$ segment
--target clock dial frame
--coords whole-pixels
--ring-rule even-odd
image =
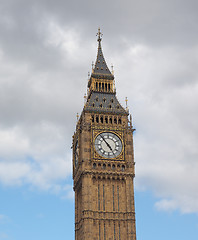
[[[97,135],[94,142],[95,149],[98,154],[104,158],[112,159],[113,158],[117,158],[122,152],[123,148],[123,144],[119,136],[116,134],[112,132],[102,132]]]

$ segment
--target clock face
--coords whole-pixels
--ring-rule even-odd
[[[74,162],[76,168],[77,163],[78,165],[79,153],[78,140],[77,140],[75,145],[74,154]]]
[[[122,147],[122,142],[119,137],[115,134],[111,132],[103,132],[98,135],[95,140],[95,148],[98,154],[105,158],[115,158],[120,155],[120,154],[122,151],[123,145]]]

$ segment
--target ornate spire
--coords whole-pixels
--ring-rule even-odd
[[[95,35],[98,36],[98,40],[97,38],[98,44],[98,50],[97,57],[94,68],[93,69],[93,73],[91,74],[95,75],[99,75],[100,78],[101,75],[104,76],[106,75],[109,76],[111,79],[113,76],[108,67],[104,58],[101,45],[102,37],[103,34],[101,32],[99,27],[98,29],[98,33]]]

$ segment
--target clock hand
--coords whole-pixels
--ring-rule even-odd
[[[101,136],[104,141],[107,145],[112,152],[112,149],[108,142],[107,142],[103,136]]]
[[[115,155],[112,148],[109,143],[105,140],[105,138],[101,135],[102,138],[109,148],[113,154],[115,157]]]

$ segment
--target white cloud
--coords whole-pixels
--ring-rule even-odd
[[[156,204],[157,209],[166,210],[171,210],[180,209],[183,213],[198,212],[197,196],[198,188],[198,177],[195,170],[198,169],[198,149],[197,145],[198,127],[197,123],[198,119],[198,86],[197,63],[196,58],[197,47],[193,47],[187,50],[180,48],[154,48],[150,46],[133,46],[126,54],[127,58],[123,61],[121,57],[115,59],[119,67],[118,71],[119,77],[122,81],[118,83],[120,90],[119,95],[127,95],[129,100],[129,105],[132,110],[135,128],[137,128],[135,135],[135,148],[136,174],[136,188],[140,190],[152,190],[160,200]],[[124,63],[131,62],[130,68]]]
[[[94,38],[98,25],[103,26],[104,34],[104,54],[108,63],[114,62],[118,97],[122,100],[127,96],[137,130],[135,137],[136,189],[149,189],[155,193],[159,200],[156,204],[157,209],[171,210],[179,209],[183,212],[198,212],[197,202],[198,182],[196,171],[198,154],[197,142],[198,130],[197,126],[198,118],[198,82],[197,65],[198,61],[196,1],[190,1],[186,6],[185,1],[181,1],[179,9],[177,1],[153,2],[138,3],[133,1],[128,1],[123,5],[122,1],[112,4],[106,3],[102,18],[95,4],[80,2],[78,6],[73,2],[63,1],[47,3],[41,0],[32,2],[22,1],[20,5],[15,1],[7,0],[0,12],[0,122],[0,183],[6,185],[19,185],[27,184],[31,187],[47,191],[67,197],[73,196],[70,185],[65,188],[64,182],[66,177],[71,175],[71,138],[75,125],[75,115],[83,108],[83,96],[86,91],[87,74],[96,55],[97,43]]]
[[[46,43],[47,45],[60,48],[61,50],[66,52],[66,53],[70,59],[70,61],[74,58],[76,61],[79,48],[79,41],[78,43],[79,38],[78,33],[74,31],[75,30],[70,28],[68,29],[63,29],[60,25],[53,21],[51,21],[47,24],[48,26],[48,34],[46,37]]]

